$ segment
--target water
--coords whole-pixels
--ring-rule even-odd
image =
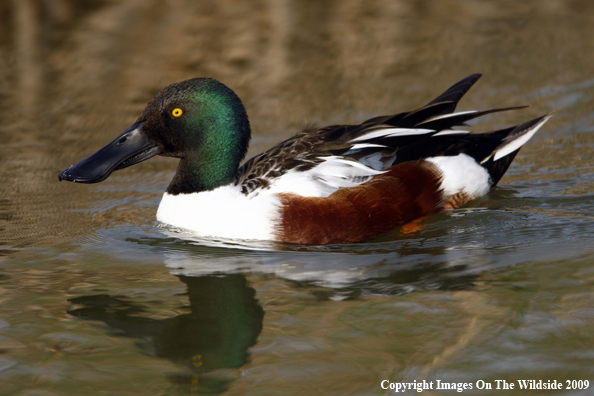
[[[473,385],[462,394],[592,394],[592,389],[565,389],[567,380],[594,380],[594,167],[594,76],[593,4],[588,1],[344,1],[166,2],[141,0],[76,2],[66,0],[49,2],[17,1],[0,4],[0,248],[0,395],[324,394],[357,395],[388,394],[381,382],[433,382],[432,395],[458,393],[436,388],[437,381]],[[149,99],[165,85],[191,77],[211,76],[232,87],[245,103],[254,132],[250,156],[293,134],[305,123],[352,122],[421,106],[460,78],[479,71],[485,75],[460,104],[459,110],[533,104],[526,110],[489,117],[476,126],[479,132],[527,120],[554,110],[554,116],[518,156],[496,191],[453,212],[431,216],[410,234],[398,229],[365,244],[313,247],[198,239],[155,225],[154,213],[177,164],[160,157],[113,174],[105,183],[90,185],[57,182],[58,171],[94,152],[131,125]],[[517,380],[561,381],[564,389],[552,391],[519,391]],[[514,390],[497,390],[498,379],[516,384]],[[477,390],[483,380],[492,390]]]

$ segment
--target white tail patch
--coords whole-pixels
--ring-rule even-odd
[[[444,196],[448,197],[456,194],[462,192],[466,194],[471,198],[479,197],[489,192],[490,188],[490,177],[488,171],[477,163],[473,158],[465,154],[460,154],[456,156],[443,156],[427,158],[427,160],[435,164],[442,173],[442,182],[441,187],[444,192]]]

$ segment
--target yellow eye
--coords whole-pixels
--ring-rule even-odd
[[[175,117],[179,117],[183,114],[183,110],[180,108],[176,108],[172,110],[171,114]]]

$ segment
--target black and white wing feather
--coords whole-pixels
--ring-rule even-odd
[[[459,100],[482,75],[474,74],[460,81],[423,107],[413,111],[371,118],[358,125],[336,125],[319,128],[306,128],[297,134],[247,161],[238,171],[236,183],[245,195],[280,184],[284,187],[293,182],[305,183],[310,182],[318,185],[319,191],[313,188],[307,194],[325,196],[339,188],[360,184],[386,169],[399,163],[436,156],[469,155],[489,170],[488,161],[495,162],[501,157],[515,153],[532,135],[535,131],[526,137],[529,123],[536,125],[542,118],[519,126],[484,134],[474,134],[462,128],[469,121],[487,114],[523,108],[528,106],[507,107],[481,111],[454,112]],[[517,138],[517,143],[511,144]],[[502,174],[496,177],[498,181]]]

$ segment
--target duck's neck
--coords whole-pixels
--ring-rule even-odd
[[[186,194],[212,190],[218,187],[229,184],[234,180],[237,169],[237,165],[227,163],[211,162],[203,162],[199,165],[196,165],[197,161],[187,158],[183,158],[179,164],[175,175],[166,192],[173,195],[182,194]]]

